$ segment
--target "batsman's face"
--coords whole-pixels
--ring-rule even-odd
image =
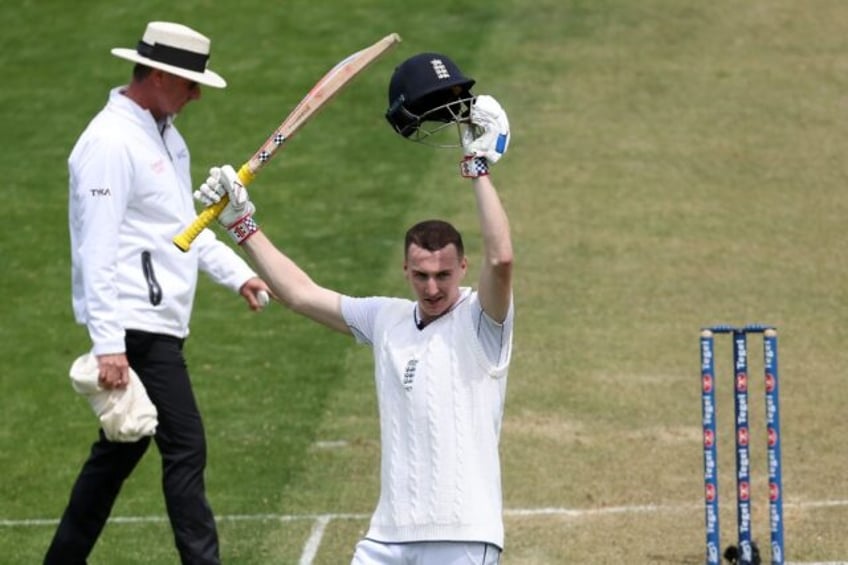
[[[460,285],[467,272],[467,261],[465,257],[459,257],[456,247],[452,244],[435,251],[429,251],[411,243],[404,264],[404,272],[416,296],[423,321],[428,321],[443,314],[453,306],[460,297]]]

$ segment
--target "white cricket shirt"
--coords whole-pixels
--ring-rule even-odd
[[[185,142],[170,119],[160,127],[150,113],[122,94],[122,87],[111,91],[107,105],[93,118],[79,138],[69,157],[69,220],[72,263],[72,301],[76,322],[87,325],[95,354],[124,352],[124,329],[133,329],[184,337],[189,334],[189,322],[196,286],[198,269],[207,272],[214,281],[236,291],[256,273],[230,248],[216,239],[210,230],[203,230],[188,252],[182,252],[172,242],[172,238],[190,224],[196,216],[193,202],[189,152]]]
[[[415,302],[394,297],[342,298],[342,313],[359,341],[373,345],[381,434],[381,494],[366,537],[382,542],[459,541],[487,542],[503,548],[502,493],[498,444],[503,414],[512,339],[512,308],[504,325],[503,350],[494,364],[478,340],[475,313],[481,312],[476,292],[463,288],[461,299],[453,310],[419,329],[414,320]]]

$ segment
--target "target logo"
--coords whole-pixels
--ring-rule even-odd
[[[771,502],[777,502],[780,498],[780,487],[776,483],[770,482],[769,485],[769,498]]]
[[[774,447],[778,442],[778,436],[777,432],[773,427],[769,427],[767,431],[768,439],[767,439],[769,447]]]
[[[771,393],[775,391],[776,385],[776,379],[772,373],[766,373],[765,377],[765,381],[766,393]]]
[[[748,388],[748,377],[745,372],[737,373],[735,382],[736,384],[736,390],[739,392],[747,392]]]
[[[715,445],[715,435],[713,430],[704,430],[704,437],[703,441],[705,447],[710,448]]]
[[[716,501],[717,497],[717,489],[715,485],[710,483],[705,485],[705,498],[707,502],[712,502]]]
[[[748,501],[750,498],[750,487],[748,481],[744,481],[739,484],[739,489],[738,493],[740,501]]]
[[[703,374],[702,379],[702,389],[704,393],[711,393],[713,390],[713,377],[709,374]]]
[[[749,431],[747,427],[743,427],[738,429],[737,434],[737,441],[740,446],[747,446],[749,442]]]

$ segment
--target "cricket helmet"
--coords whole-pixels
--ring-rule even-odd
[[[455,63],[445,55],[431,52],[424,52],[411,57],[396,67],[390,81],[388,93],[389,106],[385,116],[397,133],[405,137],[418,141],[453,123],[457,123],[467,118],[473,96],[470,91],[476,81],[465,76]],[[435,122],[438,126],[430,130],[421,127],[426,122]]]

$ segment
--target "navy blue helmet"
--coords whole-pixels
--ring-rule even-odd
[[[467,117],[473,96],[470,91],[475,82],[472,78],[466,77],[452,60],[446,56],[438,53],[427,52],[418,54],[406,60],[396,67],[389,83],[387,119],[397,133],[407,138],[414,134],[426,136],[430,134],[418,131],[423,122],[439,122],[442,127]]]

